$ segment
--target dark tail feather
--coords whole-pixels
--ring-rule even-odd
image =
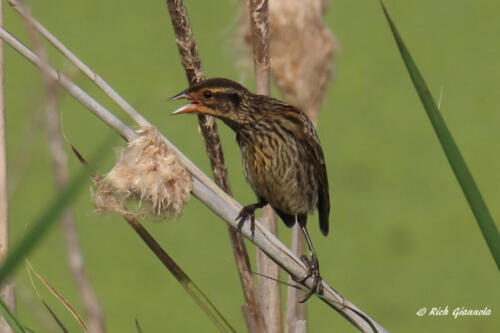
[[[325,197],[323,197],[320,192],[318,205],[319,221],[320,229],[324,236],[327,236],[329,231],[329,224],[330,206],[329,202],[324,202]],[[326,199],[328,199],[328,196],[326,196]]]

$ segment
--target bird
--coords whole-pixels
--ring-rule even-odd
[[[236,133],[236,140],[240,148],[243,170],[247,180],[257,197],[257,202],[243,207],[236,220],[240,229],[245,221],[250,220],[252,237],[255,229],[255,210],[269,204],[288,228],[298,223],[304,235],[311,254],[310,261],[304,254],[301,258],[309,270],[305,275],[294,280],[304,283],[309,277],[313,277],[313,286],[301,302],[305,302],[315,293],[322,294],[323,290],[319,268],[319,262],[306,227],[307,216],[318,209],[320,231],[326,236],[329,231],[330,199],[327,173],[323,151],[315,128],[305,113],[298,108],[278,99],[263,95],[254,94],[238,83],[225,78],[211,78],[193,86],[174,96],[169,100],[187,99],[188,103],[175,110],[172,115],[193,113],[212,116],[221,120]]]

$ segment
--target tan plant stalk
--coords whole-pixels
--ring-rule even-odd
[[[7,255],[8,249],[8,233],[9,229],[8,220],[8,202],[7,179],[6,123],[5,108],[4,74],[4,63],[3,42],[0,42],[0,264],[2,264]],[[15,292],[13,283],[8,282],[0,287],[0,296],[13,312],[15,309]],[[10,333],[12,330],[2,317],[0,317],[0,333]],[[3,5],[0,1],[0,27],[3,26]]]
[[[254,69],[256,84],[256,93],[263,95],[270,95],[270,71],[269,48],[269,4],[268,0],[248,0],[248,8],[254,63]],[[259,292],[259,298],[267,329],[269,333],[277,333],[282,332],[281,297],[279,279],[279,266],[275,263],[263,252],[257,249],[256,253],[257,271],[260,275],[258,288]],[[272,234],[277,235],[277,217],[271,206],[266,205],[263,210],[263,216],[262,221],[267,227]]]
[[[42,66],[40,68],[45,91],[46,117],[48,132],[48,140],[53,168],[54,180],[54,185],[57,190],[62,190],[67,186],[69,173],[68,168],[67,156],[64,150],[63,139],[61,132],[61,126],[57,109],[58,104],[57,87],[56,82],[52,79],[47,71],[49,62],[46,51],[41,41],[38,33],[34,28],[30,20],[30,10],[24,2],[20,2],[19,7],[28,14],[25,19],[28,35],[34,46],[35,52],[41,61]],[[83,255],[80,247],[73,210],[71,208],[67,208],[62,215],[61,220],[64,230],[64,236],[67,249],[68,263],[70,270],[80,295],[88,320],[89,328],[92,333],[101,333],[105,332],[103,311],[94,289],[86,273]]]
[[[168,7],[182,64],[185,70],[188,82],[190,86],[197,84],[204,80],[205,76],[203,71],[195,42],[194,36],[190,27],[186,9],[182,0],[167,0],[166,2]],[[259,306],[255,284],[251,274],[251,269],[247,251],[243,239],[235,228],[229,227],[228,229],[237,266],[247,306],[243,311],[243,315],[250,314],[251,318],[246,318],[247,322],[251,321],[255,322],[248,327],[255,327],[257,332],[266,332],[264,320],[261,312]],[[214,118],[206,115],[198,115],[199,126],[201,130],[205,143],[206,150],[210,161],[215,181],[225,192],[231,195],[231,191],[227,175],[227,170],[225,165],[223,151],[217,131],[217,127]]]
[[[193,180],[193,186],[192,193],[205,205],[232,227],[237,228],[236,216],[240,213],[242,206],[220,188],[190,160],[167,139],[163,137],[166,143],[177,155],[180,162],[191,175]],[[301,260],[264,227],[261,226],[261,221],[256,219],[254,236],[252,240],[249,224],[245,224],[240,232],[276,262],[289,274],[297,278],[302,276],[308,271]],[[136,133],[119,119],[62,74],[52,68],[48,68],[49,75],[55,80],[72,96],[85,106],[95,115],[128,141],[137,137]],[[332,288],[323,279],[324,295],[318,298],[337,311],[357,328],[364,332],[374,332],[374,328],[379,332],[387,332],[384,328],[355,305]],[[0,28],[0,37],[12,47],[36,66],[42,66],[38,57],[15,38],[2,28]],[[311,278],[303,282],[307,288],[312,288],[313,282]]]
[[[298,303],[305,297],[305,293],[301,290],[291,287],[287,287],[286,313],[285,314],[285,333],[306,333],[307,331],[306,323],[307,315],[307,303]],[[304,237],[298,225],[296,225],[292,228],[291,239],[291,243],[290,250],[296,255],[300,257],[304,252]],[[294,283],[292,277],[288,277],[288,283]]]

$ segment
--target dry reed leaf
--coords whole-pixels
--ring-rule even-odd
[[[326,9],[326,0],[271,0],[269,4],[270,47],[271,69],[272,75],[284,99],[289,103],[297,106],[305,111],[315,121],[315,115],[322,102],[329,79],[334,70],[334,60],[337,49],[337,43],[332,33],[323,20],[323,15]],[[241,29],[245,42],[251,46],[251,36],[249,28],[249,16],[247,2],[242,0]]]
[[[82,317],[68,301],[34,269],[31,263],[28,259],[25,259],[27,267],[27,271],[30,279],[31,284],[36,294],[39,299],[46,307],[51,314],[54,319],[59,323],[61,323],[59,319],[42,297],[37,289],[32,276],[33,272],[37,278],[50,292],[66,309],[73,317],[77,322],[84,332],[89,333],[89,330],[85,322]]]
[[[113,211],[123,214],[131,214],[135,217],[158,218],[177,218],[182,212],[184,206],[189,199],[192,186],[192,178],[177,160],[175,153],[165,144],[157,130],[153,126],[142,128],[139,132],[140,136],[135,140],[129,143],[120,153],[119,161],[108,174],[103,177],[99,176],[94,177],[94,185],[93,198],[94,204],[98,211],[103,212]]]

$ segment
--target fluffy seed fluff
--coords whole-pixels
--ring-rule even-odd
[[[167,218],[177,218],[182,212],[184,206],[189,199],[192,186],[192,181],[191,177],[178,161],[174,152],[165,144],[157,130],[153,127],[146,127],[137,132],[141,135],[120,151],[119,156],[119,161],[107,175],[94,177],[93,202],[99,212],[116,212],[124,214],[131,214],[136,217],[140,217],[160,219]]]

